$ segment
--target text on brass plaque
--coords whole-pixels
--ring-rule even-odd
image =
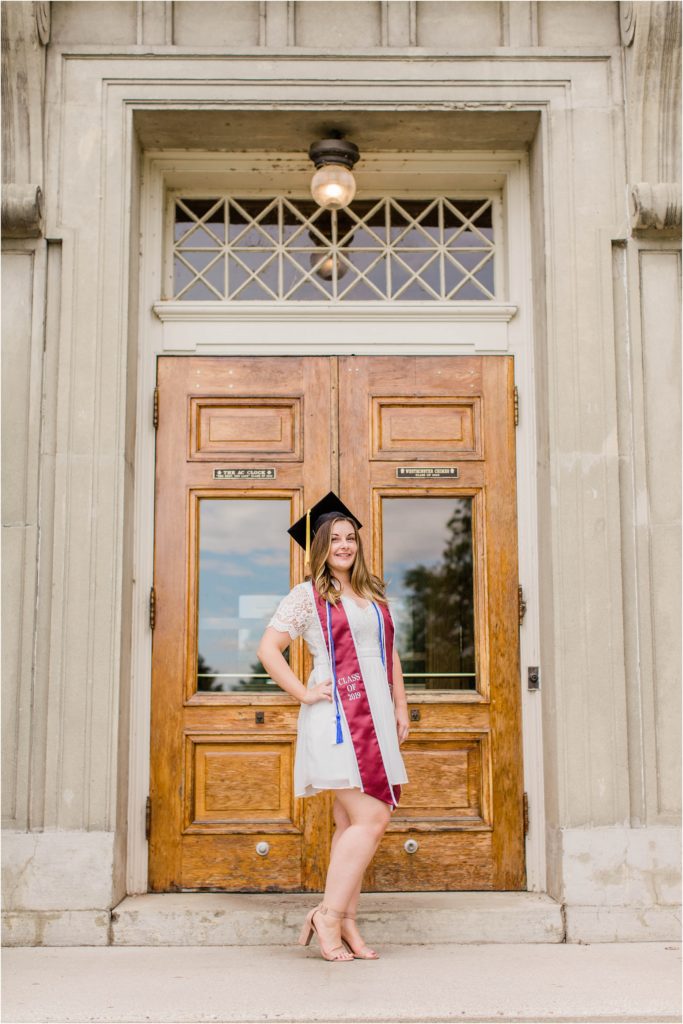
[[[459,478],[459,469],[456,467],[442,467],[426,466],[424,467],[398,467],[396,470],[396,475],[398,479],[426,479],[455,478]]]
[[[213,478],[217,480],[247,480],[251,479],[260,480],[272,480],[276,478],[276,468],[223,468],[213,470]]]

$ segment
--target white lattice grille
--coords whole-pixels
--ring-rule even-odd
[[[391,197],[353,202],[352,206],[340,212],[324,211],[313,202],[281,196],[270,198],[239,198],[224,196],[212,198],[178,198],[174,199],[173,299],[191,301],[279,301],[494,300],[494,227],[492,198],[459,199],[442,196],[426,199],[399,199]]]

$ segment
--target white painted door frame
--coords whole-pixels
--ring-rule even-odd
[[[264,156],[200,153],[148,153],[143,160],[136,414],[134,599],[133,599],[127,889],[129,893],[147,892],[147,844],[145,839],[145,803],[149,791],[151,633],[148,627],[147,602],[153,576],[155,432],[151,421],[157,357],[164,354],[512,354],[515,359],[515,379],[520,394],[520,423],[516,434],[519,578],[525,593],[527,612],[520,632],[524,789],[528,793],[531,824],[526,844],[527,888],[532,891],[546,891],[541,692],[528,692],[527,667],[540,665],[536,425],[533,333],[529,171],[527,153],[439,153],[364,158],[365,170],[359,174],[359,190],[371,187],[373,192],[500,189],[503,198],[503,252],[498,256],[497,286],[502,299],[494,303],[360,303],[335,305],[336,328],[321,339],[316,323],[332,321],[327,303],[163,303],[166,190],[209,180],[216,191],[248,188],[250,169]],[[310,175],[309,165],[299,155],[278,155],[279,180],[297,188]]]

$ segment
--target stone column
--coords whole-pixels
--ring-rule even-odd
[[[616,371],[627,749],[628,803],[623,821],[601,822],[597,802],[590,820],[560,830],[562,877],[559,893],[565,904],[568,940],[667,939],[678,934],[680,907],[680,518],[680,235],[681,223],[680,122],[681,8],[677,2],[620,3],[625,95],[625,135],[628,193],[624,198],[626,236],[612,243],[614,358]]]
[[[38,512],[41,387],[44,339],[46,242],[43,238],[43,123],[45,68],[45,48],[49,35],[49,4],[9,2],[2,5],[2,212],[4,297],[2,363],[3,397],[3,440],[2,463],[3,485],[3,741],[4,753],[3,792],[4,824],[11,829],[28,830],[30,819],[28,786],[33,694],[33,650],[36,616],[36,566],[38,555]]]
[[[55,552],[60,550],[57,480],[65,474],[76,486],[90,520],[89,488],[79,486],[79,457],[60,459],[55,413],[68,365],[60,356],[61,242],[44,238],[44,224],[49,212],[43,199],[46,56],[50,33],[50,3],[5,2],[2,7],[3,181],[2,185],[3,334],[3,763],[3,882],[4,888],[3,941],[11,943],[59,942],[106,943],[113,888],[114,834],[94,795],[77,737],[93,730],[75,728],[77,716],[84,715],[93,723],[98,707],[76,673],[70,673],[76,688],[71,703],[65,699],[64,668],[56,636],[69,632],[53,595],[61,580]],[[70,630],[69,643],[88,632],[88,611]]]

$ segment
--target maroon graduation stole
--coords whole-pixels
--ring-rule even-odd
[[[379,745],[349,621],[341,601],[334,605],[324,600],[312,585],[315,605],[330,659],[333,679],[333,688],[337,718],[337,743],[343,742],[341,723],[341,709],[343,708],[358,765],[362,791],[394,807],[398,805],[400,785],[390,785]],[[380,635],[380,648],[390,690],[393,685],[393,646],[394,628],[387,606],[373,603],[378,619]]]

